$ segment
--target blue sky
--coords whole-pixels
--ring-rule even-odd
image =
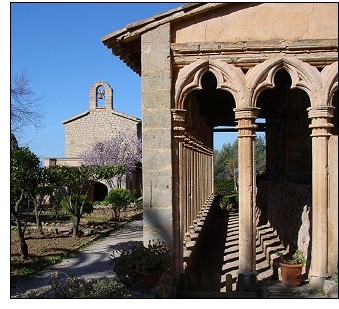
[[[42,159],[46,157],[64,157],[65,153],[63,120],[88,110],[89,104],[89,89],[97,81],[102,80],[108,82],[113,89],[114,103],[114,108],[118,111],[141,118],[141,78],[129,68],[119,59],[111,54],[110,50],[101,43],[102,37],[129,24],[179,6],[183,3],[168,2],[155,3],[52,3],[11,3],[10,19],[10,40],[11,74],[19,73],[26,68],[30,78],[32,88],[36,94],[44,96],[40,103],[43,112],[42,127],[37,130],[33,127],[27,127],[18,137],[21,146],[26,145]],[[224,141],[230,141],[236,138],[236,133],[225,135],[215,139],[215,146],[220,147]]]

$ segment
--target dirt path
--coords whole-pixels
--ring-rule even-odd
[[[138,219],[138,220],[128,223],[120,230],[113,233],[104,239],[93,244],[78,254],[74,257],[66,259],[60,263],[51,267],[43,274],[22,282],[11,285],[11,298],[16,298],[25,293],[37,289],[42,289],[49,290],[52,276],[57,272],[59,273],[61,278],[73,276],[85,278],[87,279],[104,277],[113,278],[114,275],[109,257],[114,250],[121,250],[142,242],[142,219]]]

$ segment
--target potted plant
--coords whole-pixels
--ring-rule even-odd
[[[277,254],[280,258],[281,259],[279,264],[281,271],[282,282],[285,284],[293,286],[299,286],[301,285],[301,281],[302,269],[303,267],[306,263],[307,262],[301,250],[297,249],[293,254],[291,259],[285,258],[284,259],[283,254],[280,250]]]
[[[159,285],[160,279],[163,273],[170,268],[172,259],[170,251],[162,241],[155,242],[149,243],[148,247],[146,247],[141,244],[128,249],[113,253],[111,257],[113,264],[113,269],[116,275],[120,280],[122,282],[132,287],[139,288],[151,288]]]

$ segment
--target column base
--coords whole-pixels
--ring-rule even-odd
[[[252,271],[250,272],[239,272],[238,275],[236,286],[236,290],[239,292],[247,292],[252,291],[250,292],[256,291],[257,287],[258,280],[257,279],[258,272],[256,271]]]
[[[323,284],[325,280],[330,278],[332,276],[328,273],[324,273],[319,275],[314,275],[310,276],[309,282],[310,284],[319,285],[323,285]]]

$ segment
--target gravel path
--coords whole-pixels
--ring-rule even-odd
[[[51,267],[42,275],[15,284],[15,286],[11,284],[11,298],[18,298],[20,295],[35,289],[42,289],[47,290],[51,288],[50,285],[52,275],[58,272],[61,278],[64,277],[74,276],[88,279],[104,277],[113,278],[114,275],[109,257],[114,250],[121,250],[142,242],[142,218],[135,221],[127,223],[121,230],[114,232],[110,235],[102,240],[96,242],[75,256],[64,260],[60,263]]]

